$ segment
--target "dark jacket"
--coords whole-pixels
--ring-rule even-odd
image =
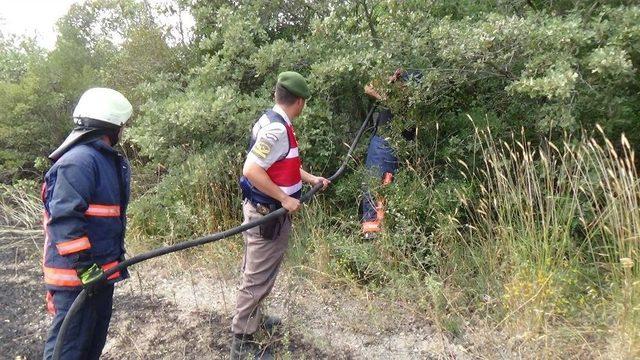
[[[129,199],[130,187],[130,168],[128,162],[116,150],[98,139],[73,146],[56,161],[46,175],[42,191],[44,210],[45,243],[43,265],[45,283],[48,290],[80,289],[81,284],[75,269],[96,263],[106,269],[114,266],[124,259],[125,250],[124,241],[126,222],[126,210]],[[116,273],[108,279],[113,282],[126,278],[126,273]]]

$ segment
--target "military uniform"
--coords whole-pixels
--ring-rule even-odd
[[[244,175],[240,180],[243,196],[243,212],[245,224],[259,219],[282,207],[281,200],[289,211],[298,210],[302,189],[302,181],[313,182],[326,179],[316,177],[302,170],[297,140],[289,114],[294,118],[301,113],[310,94],[305,80],[300,74],[293,72],[283,72],[278,77],[275,93],[276,105],[263,113],[253,127],[250,135],[249,148],[243,171]],[[233,335],[231,346],[231,359],[244,359],[248,357],[264,359],[274,358],[267,349],[262,349],[253,339],[253,334],[261,327],[268,331],[279,324],[280,320],[274,317],[262,316],[261,304],[273,287],[288,245],[289,235],[291,228],[291,216],[287,213],[265,224],[249,229],[243,233],[245,249],[242,267],[242,282],[238,290],[236,306],[231,328]]]
[[[274,221],[248,230],[243,233],[245,244],[242,283],[237,295],[236,313],[232,322],[232,330],[234,334],[252,334],[257,330],[261,319],[260,303],[271,291],[287,247],[291,223],[291,216],[287,213]],[[300,198],[302,187],[300,171],[300,161],[296,139],[292,124],[280,106],[276,105],[273,109],[266,111],[253,127],[247,161],[251,161],[265,169],[271,180],[286,194],[295,198]],[[280,203],[254,187],[246,177],[242,177],[240,181],[244,196],[243,207],[244,223],[252,222],[281,207]]]

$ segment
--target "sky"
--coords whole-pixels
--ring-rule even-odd
[[[54,48],[57,36],[57,32],[55,28],[55,24],[59,18],[66,14],[72,4],[84,2],[86,0],[0,0],[0,32],[6,35],[9,34],[35,36],[40,45],[50,50]],[[186,25],[193,25],[193,20],[187,15],[187,20],[183,14],[183,19]],[[152,0],[151,4],[165,3],[170,0]],[[171,24],[173,19],[163,19]]]
[[[36,35],[36,39],[40,45],[48,49],[52,49],[54,47],[57,35],[55,28],[56,21],[65,14],[73,3],[82,2],[78,0],[0,0],[0,31],[4,34],[11,34],[32,36]]]

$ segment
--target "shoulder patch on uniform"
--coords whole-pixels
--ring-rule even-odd
[[[269,154],[271,151],[271,145],[265,141],[261,140],[257,142],[256,142],[251,151],[256,156],[261,159],[265,159]]]

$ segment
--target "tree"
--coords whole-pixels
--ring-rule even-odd
[[[35,160],[40,159],[40,171],[47,168],[45,158],[62,140],[72,127],[71,114],[76,101],[85,90],[91,87],[102,86],[113,87],[124,93],[136,107],[145,100],[137,89],[138,85],[152,80],[162,73],[172,74],[182,72],[189,62],[180,63],[187,48],[181,46],[169,47],[170,34],[164,26],[155,22],[152,9],[148,4],[130,0],[100,0],[73,5],[68,13],[58,23],[59,34],[55,48],[48,54],[32,40],[0,37],[0,104],[4,110],[0,115],[0,143],[3,149],[0,153],[0,181],[8,181],[17,177],[37,175]]]

